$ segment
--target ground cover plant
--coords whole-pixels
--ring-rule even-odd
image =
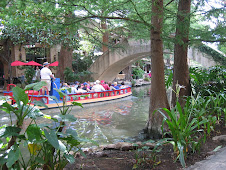
[[[225,108],[226,104],[225,91],[226,90],[224,81],[226,77],[225,67],[214,67],[207,70],[195,68],[191,69],[191,73],[193,90],[193,95],[186,98],[186,103],[183,108],[177,100],[176,106],[170,110],[165,108],[159,111],[164,117],[164,122],[166,122],[169,128],[169,134],[173,137],[168,139],[170,143],[172,143],[174,147],[174,151],[179,159],[182,166],[185,167],[186,165],[185,161],[186,155],[190,152],[194,153],[200,150],[201,144],[205,143],[207,135],[210,135],[210,132],[214,130],[216,123],[225,123]],[[177,97],[179,97],[180,88],[175,88],[177,89],[175,92]],[[178,84],[177,87],[181,87]]]

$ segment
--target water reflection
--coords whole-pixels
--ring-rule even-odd
[[[83,108],[74,107],[71,113],[79,120],[75,122],[68,123],[66,128],[71,128],[77,131],[78,134],[82,136],[96,141],[100,144],[115,143],[120,141],[124,141],[133,140],[133,136],[138,136],[139,132],[144,128],[148,118],[149,100],[146,94],[148,91],[148,86],[133,89],[133,96],[127,97],[119,100],[115,100],[102,103],[91,104],[83,105],[85,107]],[[59,114],[59,109],[49,109],[47,110],[43,110],[43,113],[53,116]],[[0,120],[2,124],[7,122],[9,117],[5,113]],[[48,120],[42,118],[37,120],[38,124],[47,123],[52,123]]]

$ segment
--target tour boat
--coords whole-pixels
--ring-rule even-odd
[[[92,103],[101,102],[119,99],[122,98],[132,95],[131,88],[131,86],[128,86],[128,87],[116,90],[110,90],[98,92],[89,92],[83,93],[67,94],[66,100],[65,100],[67,105],[71,105],[73,101],[74,102],[78,102],[83,104],[87,104]],[[40,91],[28,90],[26,92],[31,102],[32,105],[34,100],[35,100],[44,102],[47,107],[49,108],[53,108],[62,107],[63,105],[63,99],[60,98],[58,93],[54,90],[51,90],[50,94],[42,95],[41,95]],[[17,86],[13,84],[8,84],[7,89],[7,91],[4,91],[4,96],[13,96],[13,92],[11,91],[10,90],[11,86]],[[57,101],[51,98],[51,96],[55,96],[58,100]],[[48,109],[44,107],[43,107],[39,107],[39,109]],[[14,103],[12,97],[10,103]]]

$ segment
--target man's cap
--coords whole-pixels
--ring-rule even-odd
[[[100,81],[98,80],[95,81],[97,82],[95,83],[100,84]]]
[[[45,62],[44,61],[43,66],[49,65],[51,63]]]

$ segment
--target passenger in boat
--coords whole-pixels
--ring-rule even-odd
[[[83,88],[82,89],[87,91],[88,93],[90,90],[88,87],[88,83],[86,82],[84,83],[83,84]]]
[[[73,84],[70,86],[71,90],[71,94],[73,94],[77,93],[77,87],[76,89],[75,84]]]
[[[96,80],[96,85],[93,86],[92,91],[97,92],[105,91],[104,87],[101,85],[100,86],[100,81],[98,80]]]
[[[122,82],[120,88],[121,89],[128,87],[123,83],[125,82]]]
[[[109,85],[103,80],[102,79],[101,84],[104,88],[106,90],[110,90]]]
[[[91,89],[90,88],[90,83],[91,82],[87,81],[87,88]]]
[[[47,86],[49,92],[51,89],[51,78],[55,79],[55,78],[50,69],[49,68],[49,64],[51,63],[45,62],[43,63],[43,67],[40,72],[41,80],[41,81],[45,81],[47,83],[46,87]],[[42,90],[43,96],[45,92],[45,91],[46,90]]]
[[[78,84],[77,93],[86,93],[87,91],[82,89],[82,87],[83,86],[79,85]]]
[[[75,81],[75,88],[77,89],[79,84],[81,84],[77,81]]]
[[[113,88],[114,87],[117,91],[119,89],[119,85],[118,87],[117,82],[114,82]]]
[[[108,85],[110,90],[114,90],[116,89],[112,86],[112,82],[110,81],[109,80]]]
[[[64,82],[62,87],[69,88],[70,86],[65,82]]]
[[[124,82],[122,82],[120,88],[121,89],[123,89],[127,87]],[[122,91],[124,90],[121,90],[121,94],[123,94],[125,91],[127,93],[127,90]]]
[[[63,82],[62,85],[61,89],[62,88],[64,89],[60,90],[64,93],[69,94],[71,92],[67,91],[69,90],[67,89],[71,87],[65,82]]]
[[[90,88],[90,92],[91,92],[95,91],[92,89],[94,85],[94,83],[96,84],[96,82],[95,82],[91,82],[90,85],[89,90]]]

